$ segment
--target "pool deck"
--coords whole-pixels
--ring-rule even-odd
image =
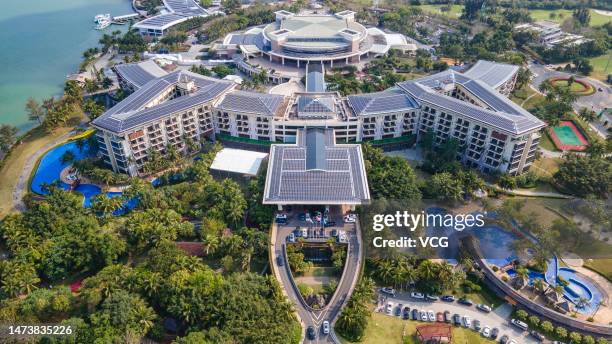
[[[572,267],[576,272],[577,274],[582,275],[588,279],[594,282],[593,284],[598,288],[602,295],[602,299],[603,303],[597,310],[594,316],[595,322],[608,323],[612,317],[612,307],[609,296],[612,291],[612,283],[602,276],[586,268],[582,267]]]
[[[129,185],[121,186],[110,186],[106,188],[93,182],[86,177],[79,174],[79,177],[81,181],[80,184],[88,184],[95,185],[108,192],[123,192]],[[69,165],[62,170],[60,174],[60,179],[62,182],[71,185],[72,181],[68,179],[69,172],[73,165]]]

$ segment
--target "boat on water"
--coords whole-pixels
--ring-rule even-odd
[[[102,19],[98,21],[96,26],[95,29],[100,30],[104,29],[109,26],[110,26],[112,22],[111,21],[110,19]]]
[[[94,22],[99,24],[100,22],[101,21],[106,20],[110,21],[111,17],[112,16],[108,13],[106,14],[97,14],[94,18]]]

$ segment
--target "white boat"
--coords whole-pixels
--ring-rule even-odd
[[[100,30],[101,30],[111,25],[111,20],[109,19],[103,19],[99,20],[97,25],[96,25],[95,29]]]
[[[105,20],[109,20],[110,22],[111,16],[108,12],[107,14],[99,14],[94,17],[94,22],[96,23],[100,23],[100,21]]]

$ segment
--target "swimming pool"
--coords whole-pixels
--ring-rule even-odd
[[[77,141],[72,141],[56,147],[48,151],[41,159],[31,182],[31,191],[41,195],[49,193],[44,189],[44,185],[59,182],[59,186],[65,190],[69,190],[70,186],[68,184],[61,182],[60,177],[61,172],[69,163],[62,163],[61,158],[63,154],[69,151],[73,154],[75,160],[80,160],[95,156],[96,152],[90,150],[88,146],[84,145],[80,147]],[[96,185],[90,184],[80,184],[73,191],[83,194],[83,207],[87,208],[91,206],[91,202],[92,198],[101,193],[102,189]],[[138,200],[130,200],[125,202],[124,206],[113,213],[115,215],[120,215],[136,206]],[[107,197],[121,196],[122,192],[106,192]]]

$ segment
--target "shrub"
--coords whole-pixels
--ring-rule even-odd
[[[529,317],[529,322],[534,326],[538,326],[540,322],[540,321],[539,317],[533,315]]]
[[[516,313],[517,318],[524,321],[525,320],[527,319],[528,315],[528,313],[524,310],[518,310]]]
[[[540,327],[543,331],[547,333],[551,333],[553,331],[554,327],[550,321],[543,321],[540,325]]]
[[[503,276],[501,277],[502,281],[506,282],[510,281],[509,280],[508,276]]]
[[[577,332],[571,332],[569,335],[569,337],[571,341],[576,343],[580,343],[582,339],[582,336]]]
[[[499,270],[500,269],[496,266],[493,266],[492,269],[494,272],[498,272]]]

